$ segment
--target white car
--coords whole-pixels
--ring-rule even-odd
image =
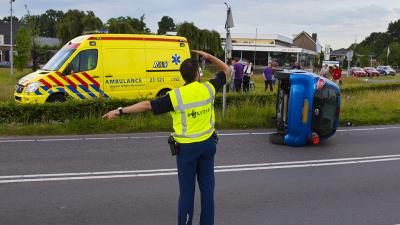
[[[389,66],[378,66],[377,69],[378,70],[380,74],[382,74],[386,76],[387,75],[393,75],[393,77],[396,73],[394,69],[393,69]]]

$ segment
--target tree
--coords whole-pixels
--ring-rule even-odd
[[[400,41],[400,20],[397,20],[397,21],[389,23],[387,32],[389,36],[390,41]]]
[[[0,20],[0,22],[7,23],[11,22],[10,21],[10,16],[6,16],[8,17],[2,17],[4,18]],[[13,22],[18,22],[19,20],[17,17],[13,16]]]
[[[87,15],[84,18],[82,22],[84,27],[85,32],[86,31],[95,30],[99,29],[103,27],[103,22],[97,17],[95,15],[93,11],[87,11]]]
[[[74,38],[81,35],[86,31],[99,29],[103,27],[101,20],[95,16],[93,12],[89,11],[86,13],[82,11],[76,10],[69,10],[64,15],[57,25],[56,29],[57,31],[57,37],[63,42],[61,43],[65,43]]]
[[[29,32],[29,30],[22,26],[21,26],[18,31],[16,35],[16,49],[17,55],[14,56],[14,60],[16,68],[20,71],[22,71],[24,67],[25,66],[26,66],[29,60],[29,56],[31,48],[32,42]]]
[[[186,38],[188,41],[190,49],[200,49],[200,45],[199,40],[200,34],[199,36],[200,31],[194,24],[194,23],[185,22],[177,26],[177,34],[180,36],[186,37]]]
[[[45,13],[40,15],[39,22],[40,22],[39,29],[39,35],[45,37],[51,37],[55,38],[57,36],[56,27],[57,23],[60,21],[64,14],[62,11],[50,9],[45,12]]]
[[[110,33],[135,34],[133,33],[142,34],[148,34],[150,33],[150,29],[149,29],[144,21],[145,17],[145,15],[141,15],[140,19],[129,17],[124,17],[112,18],[107,21],[106,26],[108,29]]]
[[[119,17],[117,18],[111,18],[108,20],[106,25],[110,33],[125,34],[134,33],[138,33],[138,31],[134,30],[132,26],[126,21],[125,17]]]
[[[165,32],[174,31],[176,30],[176,26],[172,18],[168,16],[163,16],[159,22],[158,23],[158,28],[159,26],[157,33],[158,34],[162,35],[167,33]]]
[[[203,30],[198,29],[193,23],[185,22],[177,26],[177,34],[180,36],[186,37],[189,43],[189,47],[192,49],[196,49],[208,52],[213,54],[219,57],[223,55],[224,51],[221,44],[221,39],[219,33],[215,31]]]

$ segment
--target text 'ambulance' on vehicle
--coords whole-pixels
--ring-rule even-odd
[[[175,36],[141,35],[113,34],[93,34],[77,37],[69,42],[51,58],[43,68],[24,77],[19,80],[14,94],[16,102],[26,103],[64,102],[68,96],[75,99],[112,98],[138,98],[160,96],[175,88],[182,86],[184,82],[181,77],[179,70],[181,62],[190,57],[190,51],[186,38]]]

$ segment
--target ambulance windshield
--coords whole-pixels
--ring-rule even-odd
[[[60,69],[60,68],[65,62],[74,52],[77,49],[73,48],[63,48],[57,52],[48,62],[42,69],[42,70],[51,71],[56,71]]]

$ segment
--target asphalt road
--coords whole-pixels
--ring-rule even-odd
[[[216,225],[326,225],[348,225],[389,225],[400,224],[400,126],[382,126],[375,128],[369,127],[342,129],[332,138],[318,145],[299,148],[272,145],[268,141],[269,130],[243,131],[224,131],[220,137],[216,159]],[[141,225],[176,224],[178,191],[175,158],[171,157],[166,142],[166,133],[134,134],[86,136],[0,138],[0,225],[31,225],[60,224],[111,225],[130,224]],[[199,214],[199,200],[197,191],[194,224],[198,224]]]

